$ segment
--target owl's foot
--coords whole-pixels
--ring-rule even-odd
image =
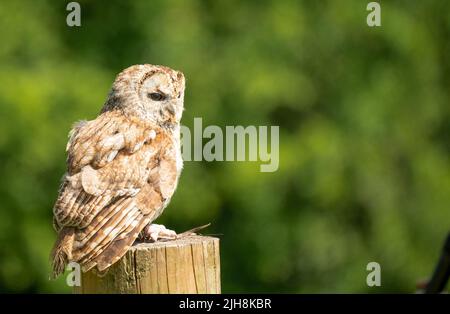
[[[172,240],[177,239],[177,235],[175,231],[168,229],[163,225],[157,224],[148,224],[142,231],[140,237],[143,240],[151,240],[155,242],[159,240]]]

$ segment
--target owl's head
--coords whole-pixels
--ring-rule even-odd
[[[164,66],[146,64],[142,65],[134,65],[122,71],[116,78],[114,82],[110,93],[102,111],[115,110],[120,109],[126,114],[155,123],[167,129],[172,129],[180,123],[181,118],[184,107],[184,99],[185,79],[182,73]]]

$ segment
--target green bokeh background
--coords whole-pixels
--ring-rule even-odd
[[[80,1],[82,27],[66,26],[66,1],[1,1],[0,9],[0,292],[70,292],[63,279],[48,281],[48,255],[55,237],[51,224],[51,211],[65,166],[65,146],[69,129],[75,120],[95,118],[117,73],[132,64],[143,63],[163,64],[184,72],[187,79],[184,125],[192,127],[194,117],[203,117],[203,125],[280,125],[280,164],[277,173],[260,173],[258,162],[186,162],[177,192],[159,222],[180,231],[209,222],[213,224],[206,233],[220,234],[223,292],[414,292],[416,281],[430,275],[450,224],[450,61],[450,1],[382,1],[382,27],[369,28],[366,23],[366,1],[233,1],[227,0],[193,1]],[[373,260],[381,264],[382,286],[369,288],[366,284],[366,264]]]

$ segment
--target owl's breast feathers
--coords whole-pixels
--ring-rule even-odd
[[[84,272],[96,266],[101,271],[107,268],[121,258],[133,243],[140,232],[147,224],[157,218],[175,191],[179,174],[177,167],[178,146],[174,135],[155,125],[127,117],[117,111],[103,112],[96,120],[78,123],[71,132],[67,147],[68,155],[68,171],[64,178],[54,209],[54,224],[59,236],[52,253],[54,277],[62,273],[68,261],[79,262]]]

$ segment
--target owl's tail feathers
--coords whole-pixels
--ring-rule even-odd
[[[64,228],[59,231],[58,237],[54,246],[51,252],[50,258],[52,265],[52,270],[51,279],[56,279],[59,275],[63,273],[67,264],[72,258],[72,249],[75,236],[75,232],[74,228]]]

